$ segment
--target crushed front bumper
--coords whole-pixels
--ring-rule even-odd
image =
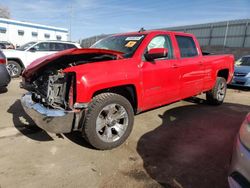
[[[31,97],[31,93],[27,93],[21,98],[21,102],[23,107],[25,111],[33,120],[36,124],[37,126],[46,131],[53,133],[68,133],[72,131],[73,129],[74,116],[74,112],[55,109],[50,109],[43,106],[42,104],[34,102]]]

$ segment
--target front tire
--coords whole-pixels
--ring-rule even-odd
[[[21,75],[22,69],[22,68],[18,62],[11,60],[7,63],[6,67],[10,75],[10,76],[14,78],[15,77],[19,77]]]
[[[94,97],[87,110],[86,117],[83,128],[83,135],[88,142],[94,147],[101,150],[106,150],[114,148],[120,145],[127,139],[131,132],[133,127],[134,117],[133,109],[129,101],[124,97],[120,95],[113,93],[103,93]]]
[[[215,85],[212,90],[208,91],[206,94],[206,98],[208,103],[214,105],[218,105],[222,104],[226,95],[227,84],[225,78],[219,77],[217,77]]]

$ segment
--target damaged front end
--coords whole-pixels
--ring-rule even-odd
[[[50,71],[44,73],[30,84],[27,86],[29,87],[31,92],[32,92],[32,98],[34,102],[40,103],[46,107],[50,107],[56,109],[63,109],[68,110],[72,109],[72,105],[74,98],[73,94],[75,86],[74,84],[75,82],[75,77],[74,73],[67,73],[59,72],[55,74]]]
[[[73,111],[69,111],[54,109],[47,108],[42,105],[39,103],[35,103],[32,99],[32,95],[31,93],[27,93],[22,97],[21,101],[25,111],[29,116],[33,119],[37,126],[49,132],[56,133],[68,133],[72,131],[72,125],[74,118],[74,113]]]
[[[23,96],[21,100],[22,105],[27,114],[33,119],[37,126],[49,132],[56,133],[68,133],[72,131],[81,129],[81,118],[83,118],[88,105],[87,103],[77,103],[76,98],[76,72],[71,72],[65,71],[68,67],[76,66],[87,63],[91,63],[99,61],[105,61],[117,59],[121,53],[107,50],[89,49],[77,49],[73,50],[68,50],[43,58],[37,60],[30,65],[24,72],[21,87],[29,91]]]
[[[25,110],[32,118],[37,125],[41,128],[49,132],[56,133],[68,133],[74,130],[78,130],[79,126],[79,122],[74,121],[77,119],[79,120],[80,113],[81,111],[73,107],[74,102],[75,98],[74,94],[75,82],[75,78],[74,73],[60,73],[52,75],[46,73],[35,80],[30,84],[27,83],[22,85],[30,91],[22,97],[21,101],[23,106]],[[72,124],[75,122],[75,125]]]

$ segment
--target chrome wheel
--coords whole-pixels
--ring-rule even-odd
[[[128,126],[129,118],[128,119],[128,114],[124,107],[118,104],[109,104],[102,109],[97,118],[96,123],[96,131],[98,136],[102,141],[107,142],[114,142],[120,139],[124,134]]]
[[[6,66],[7,69],[11,77],[18,76],[20,71],[18,66],[16,64],[8,63]]]
[[[219,101],[223,101],[226,93],[226,83],[223,82],[219,83],[219,84],[217,92],[217,98]]]

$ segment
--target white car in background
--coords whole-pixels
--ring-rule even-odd
[[[7,63],[7,68],[12,78],[13,77],[18,77],[21,73],[23,69],[27,67],[30,63],[34,61],[34,60],[44,56],[52,54],[57,52],[60,51],[73,48],[81,48],[79,44],[77,43],[62,41],[33,41],[35,42],[30,42],[19,47],[15,50],[2,50],[6,57],[8,62]]]

